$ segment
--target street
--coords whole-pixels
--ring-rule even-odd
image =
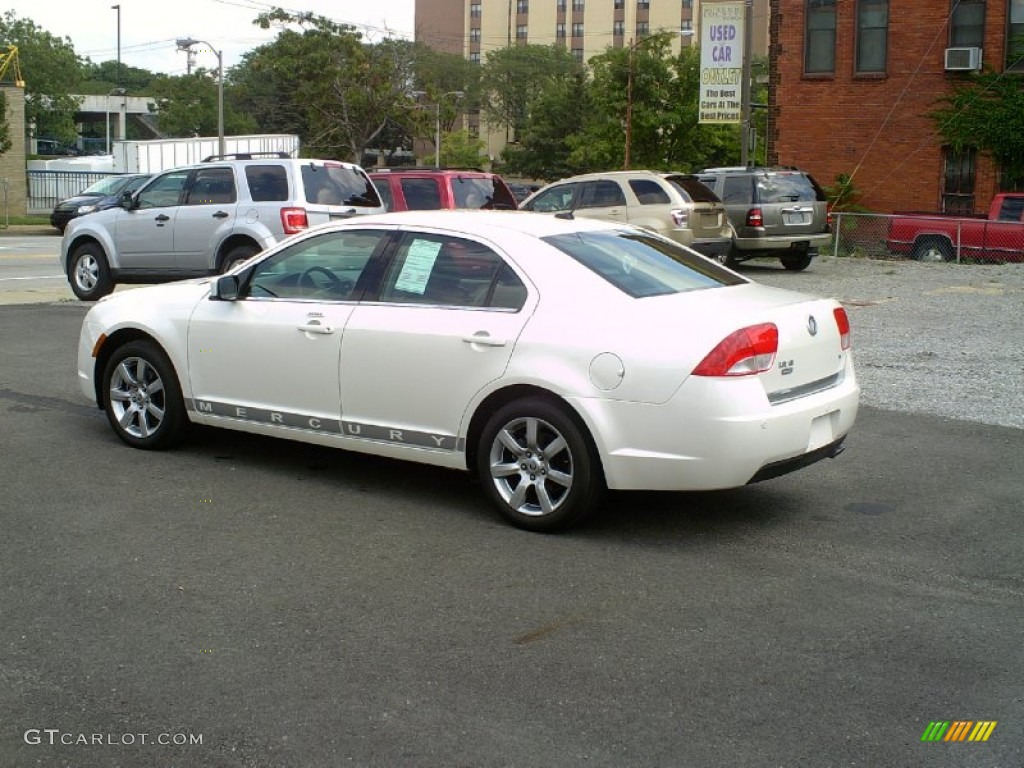
[[[74,352],[84,304],[53,302],[0,308],[0,432],[4,437],[0,612],[0,765],[149,766],[678,766],[1011,766],[1024,749],[1020,480],[1024,470],[1024,430],[865,407],[844,455],[789,476],[735,491],[700,494],[613,494],[593,523],[564,536],[531,535],[501,524],[467,478],[457,473],[239,434],[202,430],[178,451],[146,454],[123,446],[75,387]],[[935,720],[990,720],[999,723],[986,743],[922,743],[923,731]]]

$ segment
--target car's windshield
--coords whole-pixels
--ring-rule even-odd
[[[545,237],[544,241],[564,252],[630,296],[640,298],[745,283],[744,279],[702,256],[665,239],[631,230],[581,232]]]
[[[86,195],[100,195],[109,196],[118,194],[130,181],[139,177],[111,176],[100,180],[86,188],[81,194]]]

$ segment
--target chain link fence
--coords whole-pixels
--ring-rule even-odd
[[[990,221],[984,218],[835,212],[833,216],[831,253],[841,257],[883,259],[911,259],[921,261],[935,261],[991,263],[1024,263],[1024,222]]]

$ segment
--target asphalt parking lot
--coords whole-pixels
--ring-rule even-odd
[[[592,524],[565,536],[541,536],[507,528],[484,504],[477,488],[457,473],[206,429],[172,453],[145,453],[125,448],[76,390],[73,355],[84,304],[48,299],[31,304],[0,306],[0,433],[3,445],[0,556],[0,766],[821,766],[1017,766],[1024,751],[1024,553],[1023,547],[1024,430],[993,419],[953,419],[938,406],[864,407],[846,454],[798,473],[741,490],[700,494],[613,494]],[[921,742],[926,727],[934,721],[997,721],[985,743]],[[894,299],[854,328],[890,327]],[[861,339],[883,373],[886,351]],[[762,269],[766,282],[793,276]],[[921,370],[892,374],[915,383]]]

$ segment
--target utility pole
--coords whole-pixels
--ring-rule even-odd
[[[741,165],[746,168],[749,164],[749,150],[751,131],[751,88],[752,66],[753,24],[753,0],[745,0],[744,15],[743,46],[741,96],[741,113],[740,117],[741,127]]]

